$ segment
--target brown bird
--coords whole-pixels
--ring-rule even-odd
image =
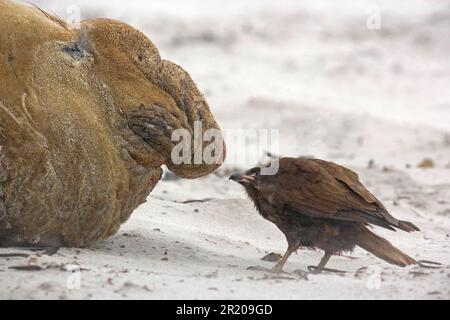
[[[286,158],[279,159],[279,171],[273,175],[262,175],[259,167],[252,168],[243,174],[233,174],[230,179],[241,184],[253,201],[259,213],[266,219],[274,223],[285,234],[288,244],[288,249],[281,259],[271,271],[280,272],[291,254],[300,247],[311,248],[319,248],[324,250],[325,254],[317,267],[312,267],[317,273],[322,271],[332,255],[344,252],[353,251],[356,245],[370,252],[376,256],[392,264],[400,266],[415,264],[415,260],[396,248],[386,240],[369,231],[368,226],[375,225],[395,231],[395,227],[408,232],[420,230],[410,222],[398,220],[389,213],[380,201],[365,188],[358,179],[358,175],[352,171],[334,163],[318,159],[300,158]]]

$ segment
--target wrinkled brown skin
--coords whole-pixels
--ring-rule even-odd
[[[0,1],[0,245],[61,245],[83,247],[116,233],[137,206],[144,202],[162,174],[161,165],[166,164],[176,175],[186,178],[195,178],[208,174],[217,168],[219,164],[175,165],[170,160],[171,149],[177,142],[170,141],[173,129],[184,128],[192,132],[194,120],[202,121],[203,129],[218,128],[207,103],[188,74],[180,66],[161,59],[157,49],[142,33],[123,23],[114,20],[98,19],[83,21],[78,29],[65,24],[33,7],[20,5],[6,0]]]
[[[353,250],[356,245],[361,247],[387,262],[400,266],[415,264],[415,260],[402,252],[387,241],[371,232],[366,226],[375,225],[395,231],[395,228],[409,232],[420,230],[410,222],[398,220],[389,213],[380,201],[361,184],[356,173],[346,168],[334,163],[318,159],[300,158],[286,158],[279,158],[279,171],[274,175],[261,175],[259,168],[252,168],[244,174],[234,174],[229,178],[243,185],[261,215],[266,219],[274,223],[285,235],[288,243],[288,250],[283,260],[273,270],[280,271],[290,254],[300,247],[324,249],[326,257],[318,267],[323,268],[328,260],[330,255]]]

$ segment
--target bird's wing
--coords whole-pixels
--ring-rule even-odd
[[[273,204],[295,212],[315,218],[351,221],[377,225],[393,230],[392,226],[398,226],[399,221],[390,215],[382,204],[359,182],[357,174],[350,170],[333,163],[321,160],[301,158],[285,158],[280,161],[280,168],[278,174],[273,176],[266,176],[259,188],[263,197],[266,191],[272,196],[271,200]]]

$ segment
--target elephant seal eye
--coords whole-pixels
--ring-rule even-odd
[[[81,43],[77,42],[73,43],[71,43],[63,48],[63,51],[69,55],[74,59],[78,61],[86,57],[87,53],[88,55],[87,51]]]

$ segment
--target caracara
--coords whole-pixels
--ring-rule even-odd
[[[288,244],[288,249],[279,262],[272,268],[272,272],[280,272],[291,254],[301,247],[322,249],[325,253],[318,266],[313,268],[315,272],[321,272],[332,255],[352,250],[357,246],[392,264],[403,266],[415,264],[415,260],[396,248],[386,240],[378,236],[367,228],[373,225],[393,230],[397,228],[408,232],[420,230],[410,222],[398,220],[389,213],[380,201],[365,188],[358,179],[357,174],[350,170],[334,163],[318,159],[300,158],[286,158],[279,159],[279,171],[273,175],[263,175],[259,167],[252,168],[243,174],[233,174],[230,179],[241,184],[253,201],[259,213],[266,219],[274,223],[285,234]]]

